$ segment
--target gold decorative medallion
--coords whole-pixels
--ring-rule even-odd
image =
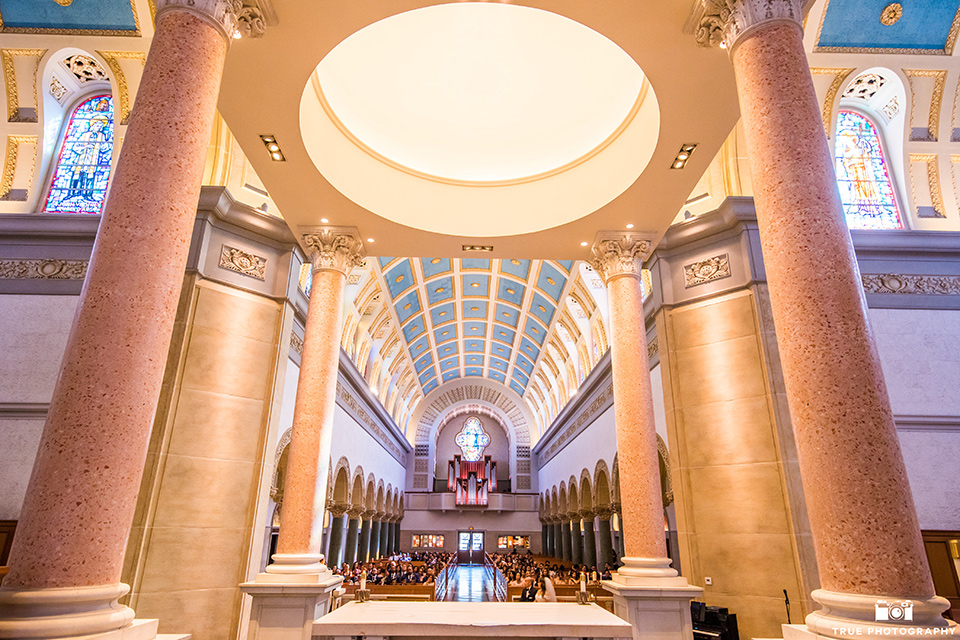
[[[69,6],[72,4],[73,0],[55,0],[55,2],[61,6],[65,6],[63,7]]]
[[[890,26],[899,21],[903,14],[902,4],[894,2],[886,6],[881,13],[880,21],[883,25]]]

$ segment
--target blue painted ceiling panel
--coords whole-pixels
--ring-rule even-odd
[[[430,312],[431,320],[433,325],[436,326],[456,320],[456,306],[451,302],[433,308]]]
[[[474,318],[486,319],[487,315],[487,301],[471,300],[466,300],[462,302],[463,314],[463,318],[467,319]]]
[[[415,285],[415,280],[412,271],[412,262],[408,259],[400,262],[384,275],[392,299],[395,299],[402,293]]]
[[[399,300],[395,305],[398,318],[402,325],[412,316],[420,312],[421,308],[417,291],[414,290]]]
[[[528,317],[525,324],[524,333],[535,341],[536,341],[538,345],[542,346],[547,333],[546,329],[532,318]]]
[[[931,50],[944,49],[954,20],[960,6],[960,0],[912,0],[902,3],[904,15],[895,23],[887,26],[880,22],[880,16],[885,7],[890,4],[890,0],[830,0],[823,21],[817,46],[857,49],[912,49]]]
[[[138,30],[133,7],[130,0],[76,0],[65,6],[50,0],[0,0],[0,13],[5,28],[15,29],[60,31],[79,30],[100,32],[107,31],[127,31],[134,33]]]
[[[441,327],[434,330],[434,337],[437,344],[457,339],[457,327],[454,323],[450,325]]]
[[[430,278],[443,273],[449,273],[452,271],[451,260],[448,258],[435,258],[431,259],[425,258],[421,258],[421,265],[425,278],[429,280]]]
[[[504,325],[498,324],[494,324],[493,333],[493,339],[499,341],[512,345],[513,345],[515,339],[516,333],[514,330]]]
[[[426,286],[428,301],[428,305],[433,305],[448,300],[452,299],[454,294],[453,281],[453,277],[446,277],[429,282]]]
[[[520,260],[514,259],[512,260],[502,260],[500,264],[500,271],[511,275],[521,280],[526,281],[529,275],[530,265],[530,260]]]

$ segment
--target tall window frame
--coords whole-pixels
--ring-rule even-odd
[[[897,181],[884,137],[884,128],[873,115],[861,109],[844,106],[838,111],[835,131],[833,160],[845,219],[849,229],[899,230],[906,229],[906,213],[897,192]]]
[[[107,196],[112,169],[115,126],[113,98],[110,93],[101,90],[81,97],[70,110],[61,127],[56,158],[49,172],[49,182],[44,195],[42,212],[52,214],[75,214],[96,215],[101,213]]]

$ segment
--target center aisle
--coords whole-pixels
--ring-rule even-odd
[[[461,565],[457,567],[456,572],[451,582],[452,588],[448,591],[447,601],[468,602],[491,602],[495,601],[493,581],[487,579],[487,573],[483,565]]]

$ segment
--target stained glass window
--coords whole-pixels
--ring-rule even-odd
[[[490,437],[484,432],[480,420],[472,416],[465,423],[462,429],[455,439],[455,443],[460,447],[464,460],[469,461],[480,461],[484,449],[490,442]]]
[[[852,111],[839,111],[835,150],[835,164],[841,199],[848,227],[852,229],[899,229],[903,227],[891,179],[875,125],[867,117]]]
[[[301,266],[299,281],[299,287],[309,299],[312,288],[313,271],[311,262],[307,262]]]
[[[111,96],[101,95],[87,99],[76,108],[67,124],[63,142],[44,210],[51,213],[100,213],[107,191],[113,147],[113,110]]]

